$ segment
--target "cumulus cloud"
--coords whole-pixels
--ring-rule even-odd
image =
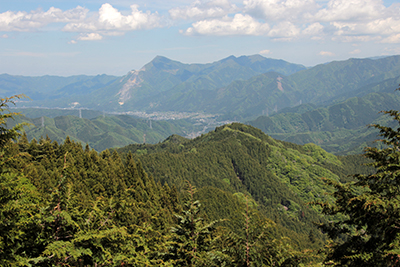
[[[259,54],[264,55],[272,54],[271,53],[271,51],[269,50],[263,50],[259,52]]]
[[[320,50],[319,55],[323,56],[327,56],[332,57],[330,56],[334,56],[336,55],[332,52],[326,51],[321,51]]]
[[[209,1],[205,3],[198,0],[188,7],[171,9],[170,14],[172,19],[189,19],[196,20],[191,27],[180,32],[189,35],[193,34],[228,35],[262,35],[281,40],[291,40],[299,38],[309,38],[313,40],[320,40],[329,37],[335,41],[352,42],[378,41],[390,43],[397,43],[400,32],[400,5],[384,6],[382,0],[330,0],[325,3],[317,0],[243,0],[243,6],[240,10],[236,7],[233,13],[233,5],[226,0]]]
[[[361,53],[361,50],[360,49],[356,49],[348,53],[352,54],[352,55]]]
[[[305,35],[310,35],[314,36],[317,35],[321,35],[323,32],[324,26],[321,24],[317,22],[312,24],[311,24],[306,27],[302,32]]]
[[[359,23],[353,22],[332,22],[331,24],[336,30],[335,35],[346,35],[350,36],[359,35],[390,35],[400,33],[400,19],[392,18],[387,18],[385,19],[379,19],[368,22]]]
[[[394,4],[389,7],[384,6],[382,0],[329,0],[325,1],[315,0],[243,0],[242,5],[236,7],[233,0],[195,0],[189,5],[176,7],[169,10],[169,18],[161,16],[156,12],[144,11],[140,9],[138,5],[131,5],[130,10],[122,11],[105,2],[98,10],[90,12],[85,8],[80,6],[66,11],[53,7],[47,10],[38,9],[30,12],[20,11],[15,12],[11,11],[0,13],[0,32],[12,32],[37,31],[52,23],[59,23],[64,32],[76,32],[78,37],[69,43],[86,40],[100,40],[107,36],[119,36],[124,34],[128,31],[143,30],[172,25],[173,21],[190,20],[191,26],[179,32],[188,35],[243,35],[266,36],[276,40],[291,40],[303,38],[314,40],[333,40],[341,42],[366,42],[371,41],[387,43],[400,43],[400,4]],[[179,1],[175,3],[184,3],[184,1]],[[1,38],[7,38],[4,34]]]
[[[176,20],[177,19],[182,19],[187,20],[191,19],[200,20],[214,18],[220,17],[219,18],[234,12],[238,9],[236,5],[232,4],[227,0],[214,0],[206,2],[202,2],[197,0],[190,5],[186,7],[177,7],[169,10],[169,13],[172,19]]]
[[[384,55],[387,55],[400,54],[400,47],[391,47],[389,48],[385,48],[383,52]]]
[[[256,17],[261,18],[267,21],[290,21],[292,22],[301,20],[310,16],[318,7],[314,0],[244,0],[243,3],[245,12],[250,14]]]
[[[383,39],[381,42],[384,43],[400,43],[400,33],[398,34],[394,34],[388,37]]]
[[[204,35],[260,35],[266,34],[270,28],[267,23],[262,23],[256,20],[249,15],[245,15],[238,13],[233,18],[226,16],[221,19],[205,20],[196,22],[192,24],[192,26],[182,33],[184,33],[187,35],[199,34]]]
[[[144,12],[138,9],[138,5],[131,5],[131,14],[126,16],[124,15],[110,4],[106,3],[107,4],[103,4],[99,10],[98,15],[87,19],[83,21],[79,22],[68,23],[63,29],[64,31],[73,32],[85,32],[116,31],[127,31],[154,28],[160,26],[159,23],[160,18],[158,13]]]
[[[327,7],[320,10],[315,14],[315,19],[319,21],[364,21],[378,18],[382,17],[385,10],[385,6],[383,5],[381,0],[330,0],[327,5]]]
[[[47,11],[44,11],[40,9],[33,11],[29,12],[21,12],[23,11],[16,12],[8,11],[0,14],[0,31],[33,31],[45,26],[51,23],[60,22],[68,22],[79,21],[85,18],[88,10],[82,7],[78,6],[76,8],[64,11],[60,9],[52,7]]]
[[[295,25],[288,21],[284,22],[282,22],[276,25],[272,28],[268,34],[268,36],[276,38],[286,38],[285,40],[289,40],[287,38],[291,38],[296,37],[300,34],[300,29]]]
[[[78,40],[85,41],[96,41],[101,40],[104,38],[98,33],[90,33],[88,34],[83,34],[77,38]]]

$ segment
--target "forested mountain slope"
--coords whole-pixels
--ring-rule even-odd
[[[6,75],[0,76],[0,90],[8,94],[24,93],[31,97],[42,101],[22,101],[19,106],[61,107],[65,108],[69,107],[86,108],[103,111],[116,112],[137,111],[156,112],[199,112],[217,114],[231,120],[254,119],[261,115],[272,115],[283,109],[305,104],[328,105],[341,102],[351,97],[362,97],[371,92],[393,92],[399,80],[400,56],[392,56],[376,59],[351,59],[323,64],[309,68],[279,60],[265,58],[259,55],[236,57],[232,56],[212,63],[202,64],[186,64],[163,57],[159,55],[139,70],[130,72],[122,77],[116,77],[103,75],[94,77],[78,76],[60,78],[54,77],[23,77]]]
[[[228,186],[225,190],[217,186],[201,186],[197,192],[190,184],[182,189],[182,184],[178,183],[180,189],[156,182],[145,171],[141,162],[134,159],[130,153],[124,155],[124,160],[115,152],[104,151],[100,154],[68,139],[60,145],[47,138],[28,142],[25,135],[17,141],[2,142],[0,163],[3,167],[0,172],[1,200],[0,213],[3,219],[0,223],[0,265],[39,266],[70,265],[149,266],[241,266],[249,262],[255,265],[271,264],[277,266],[300,266],[300,263],[310,264],[317,257],[308,249],[321,247],[321,234],[314,228],[307,229],[308,233],[300,234],[305,229],[287,229],[278,219],[277,226],[265,216],[259,195],[254,196],[260,200],[257,204],[240,183],[251,184],[245,169],[237,168],[238,175],[246,180],[235,182],[240,187],[233,191]],[[289,216],[293,226],[310,226],[308,220],[316,213],[309,210],[297,211],[295,202],[298,198],[289,190],[271,188],[270,202],[283,213],[281,217]],[[259,138],[268,145],[275,142],[254,130],[252,139]],[[165,143],[173,143],[186,140],[172,135]],[[281,184],[280,180],[269,175],[263,180]],[[275,203],[274,196],[276,190],[278,199],[285,196],[286,202]],[[205,209],[200,209],[197,198],[204,202]],[[211,222],[210,218],[228,219]],[[231,131],[244,132],[232,126]],[[185,169],[176,170],[177,174]],[[254,186],[258,183],[254,178]],[[242,139],[244,145],[248,142]],[[230,130],[219,129],[224,132]]]
[[[196,127],[184,120],[156,121],[150,121],[126,115],[110,116],[112,115],[102,116],[97,116],[91,119],[81,118],[75,116],[70,115],[66,116],[58,116],[53,118],[41,117],[33,119],[22,116],[16,118],[8,121],[9,127],[11,127],[18,123],[25,122],[31,124],[24,128],[27,136],[28,140],[44,138],[47,136],[52,140],[62,143],[67,136],[83,145],[88,144],[92,148],[99,152],[111,147],[122,147],[134,143],[156,143],[161,141],[172,134],[177,134],[186,135],[186,133],[192,132]]]
[[[282,109],[308,103],[319,105],[327,105],[343,101],[351,97],[362,97],[369,93],[377,92],[393,93],[399,81],[400,55],[377,59],[352,59],[319,65],[286,76],[281,73],[270,71],[244,80],[238,79],[222,87],[216,88],[212,86],[199,88],[193,88],[189,86],[180,87],[178,86],[160,94],[147,98],[143,101],[136,102],[136,107],[145,110],[169,111],[167,110],[181,111],[204,112],[222,114],[227,118],[240,120],[261,115],[272,115]]]
[[[299,144],[314,143],[320,146],[328,152],[340,154],[350,154],[361,153],[365,146],[372,146],[374,141],[378,138],[376,129],[367,127],[368,124],[379,123],[386,124],[387,117],[383,116],[380,111],[400,108],[400,97],[398,93],[392,92],[376,92],[359,97],[350,98],[344,101],[329,105],[320,107],[305,105],[290,109],[283,110],[279,113],[270,117],[262,116],[247,123],[258,128],[275,138]]]
[[[214,131],[192,140],[184,139],[178,136],[172,136],[160,144],[154,145],[131,145],[117,150],[122,153],[135,152],[135,157],[142,162],[146,171],[153,176],[155,180],[182,188],[186,179],[199,188],[218,188],[228,192],[235,193],[250,194],[259,205],[259,209],[267,216],[284,227],[280,230],[289,235],[297,242],[304,245],[310,232],[321,238],[313,223],[324,219],[317,211],[305,204],[312,200],[327,198],[326,192],[331,190],[322,182],[321,177],[328,177],[335,180],[346,179],[347,175],[354,171],[354,166],[350,162],[362,163],[362,158],[355,157],[349,158],[339,158],[326,152],[314,144],[309,144],[302,146],[275,140],[253,127],[236,123],[218,128]],[[210,203],[214,209],[218,208],[215,203]],[[213,215],[218,219],[218,212]]]
[[[62,78],[66,81],[64,86],[47,83],[43,77],[36,78],[38,84],[46,88],[45,92],[41,91],[40,86],[33,86],[31,90],[22,90],[18,85],[32,80],[34,78],[4,75],[3,83],[0,75],[0,84],[8,95],[23,93],[34,96],[34,100],[42,100],[44,101],[27,102],[23,105],[30,106],[55,107],[68,107],[72,105],[99,110],[115,111],[139,110],[145,97],[147,99],[145,104],[146,110],[159,104],[152,98],[169,90],[185,91],[196,90],[213,90],[227,85],[236,80],[245,80],[265,72],[276,71],[288,75],[306,68],[303,66],[279,60],[266,58],[259,55],[252,56],[230,57],[209,64],[186,64],[163,57],[159,55],[139,70],[135,70],[122,77],[115,77],[106,81],[103,76],[90,77],[88,81],[82,78],[78,81],[72,81],[72,77]],[[102,85],[96,80],[103,81]],[[14,80],[11,84],[7,80]]]

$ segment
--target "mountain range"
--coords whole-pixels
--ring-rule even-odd
[[[122,77],[104,75],[60,77],[53,76],[31,77],[0,75],[0,94],[7,96],[23,92],[33,100],[20,101],[17,107],[68,108],[98,110],[100,114],[104,112],[122,113],[136,111],[147,112],[187,112],[213,114],[221,120],[248,122],[274,137],[303,144],[313,142],[334,153],[359,153],[364,145],[373,141],[376,137],[376,132],[369,131],[365,126],[379,119],[379,111],[389,109],[400,109],[398,96],[395,90],[400,82],[400,56],[391,56],[373,59],[351,59],[323,64],[309,68],[280,60],[265,58],[259,55],[230,57],[209,64],[185,64],[158,56],[139,70],[130,72]]]
[[[29,124],[23,128],[28,139],[29,140],[35,139],[39,141],[42,138],[48,138],[59,143],[63,143],[67,136],[71,139],[82,144],[83,146],[87,144],[92,148],[100,152],[109,148],[126,146],[135,143],[157,143],[162,141],[169,136],[173,134],[177,134],[185,136],[189,133],[200,129],[186,120],[160,121],[152,121],[133,117],[126,115],[103,115],[90,118],[81,118],[77,116],[68,115],[66,116],[56,116],[53,118],[43,116],[36,118],[30,118],[23,116],[16,117],[14,120],[8,120],[7,126],[12,127],[19,123],[24,123]],[[84,111],[82,113],[89,117],[95,115],[90,112]]]

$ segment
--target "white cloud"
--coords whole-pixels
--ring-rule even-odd
[[[192,26],[179,32],[188,35],[244,35],[267,36],[275,40],[290,41],[294,39],[307,38],[313,40],[334,40],[340,42],[368,42],[399,43],[400,25],[400,3],[385,7],[382,0],[243,0],[242,5],[235,6],[238,0],[195,0],[190,4],[185,6],[185,1],[176,1],[176,7],[169,10],[170,18],[160,16],[157,12],[144,11],[140,9],[138,5],[131,5],[129,10],[122,11],[105,2],[97,11],[90,12],[85,8],[80,6],[66,11],[53,7],[46,11],[39,9],[28,12],[22,11],[9,11],[0,13],[0,32],[19,31],[17,32],[43,30],[47,25],[55,23],[66,32],[75,32],[79,37],[68,42],[72,44],[80,40],[100,40],[106,36],[119,36],[131,31],[150,29],[172,25],[172,20],[191,20]],[[7,34],[0,38],[8,38]]]
[[[6,34],[4,34],[0,36],[0,38],[6,39],[10,37]]]
[[[384,43],[400,43],[400,33],[398,34],[394,34],[388,37],[383,39],[381,42]]]
[[[269,50],[263,50],[259,52],[259,54],[264,55],[272,54],[271,53],[271,51]]]
[[[177,19],[182,19],[186,20],[190,19],[201,20],[209,18],[220,18],[224,16],[234,12],[238,9],[236,5],[232,4],[227,0],[214,0],[206,2],[202,2],[197,0],[190,5],[192,6],[182,7],[184,8],[178,7],[169,10],[169,13],[172,19],[176,20]]]
[[[389,55],[398,54],[396,55],[400,54],[400,47],[393,47],[389,48],[385,48],[383,52],[382,51],[382,55]]]
[[[135,30],[155,28],[160,26],[159,22],[160,18],[158,13],[145,12],[145,13],[139,10],[137,5],[131,5],[131,14],[126,16],[109,4],[107,3],[102,5],[100,9],[97,16],[89,18],[84,21],[75,23],[70,23],[66,25],[63,29],[64,31],[73,32],[91,32],[110,31],[130,31]]]
[[[69,44],[77,44],[77,41],[76,40],[72,40],[67,43]]]
[[[356,49],[348,53],[351,54],[352,54],[352,55],[361,53],[361,50],[360,49]]]
[[[326,51],[321,51],[320,50],[319,55],[323,56],[327,56],[332,57],[330,56],[334,56],[336,55],[332,52]]]
[[[268,34],[268,36],[276,38],[290,38],[297,37],[300,33],[300,29],[295,25],[288,21],[286,22],[282,22],[276,25],[272,28]]]
[[[385,10],[385,6],[383,5],[381,0],[330,0],[328,3],[326,8],[319,10],[315,16],[315,19],[319,21],[364,21],[379,18],[381,17]]]
[[[302,32],[305,35],[309,35],[313,36],[322,34],[323,32],[324,26],[317,22],[307,26]]]
[[[192,24],[192,27],[188,28],[184,33],[188,35],[198,34],[203,35],[262,35],[267,33],[270,28],[268,24],[260,22],[248,15],[244,15],[239,13],[232,18],[227,16],[221,19],[207,20],[199,21]]]
[[[77,38],[78,40],[85,41],[95,41],[102,40],[103,38],[100,34],[96,33],[90,33],[86,34],[83,34]]]
[[[290,21],[292,22],[301,20],[310,16],[310,13],[313,13],[318,7],[314,0],[244,0],[243,3],[245,12],[250,14],[256,17],[261,18],[267,21]]]
[[[382,38],[379,36],[368,36],[364,35],[354,36],[348,36],[342,35],[344,36],[336,36],[331,38],[332,41],[340,42],[353,43],[365,42],[380,41]]]
[[[29,12],[21,12],[23,11],[16,12],[8,11],[0,14],[0,31],[34,31],[47,25],[51,23],[60,22],[68,22],[77,21],[81,20],[85,18],[88,10],[82,7],[78,6],[76,8],[65,11],[57,8],[51,7],[48,11],[44,11],[40,9],[33,11]]]

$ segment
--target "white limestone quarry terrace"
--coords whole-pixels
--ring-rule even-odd
[[[125,83],[121,89],[117,94],[118,96],[119,94],[119,99],[118,103],[122,106],[128,100],[132,97],[132,94],[131,89],[135,88],[136,87],[140,87],[143,80],[140,76],[140,72],[145,71],[145,68],[143,68],[137,71],[134,70],[130,72],[131,75],[127,82]]]

